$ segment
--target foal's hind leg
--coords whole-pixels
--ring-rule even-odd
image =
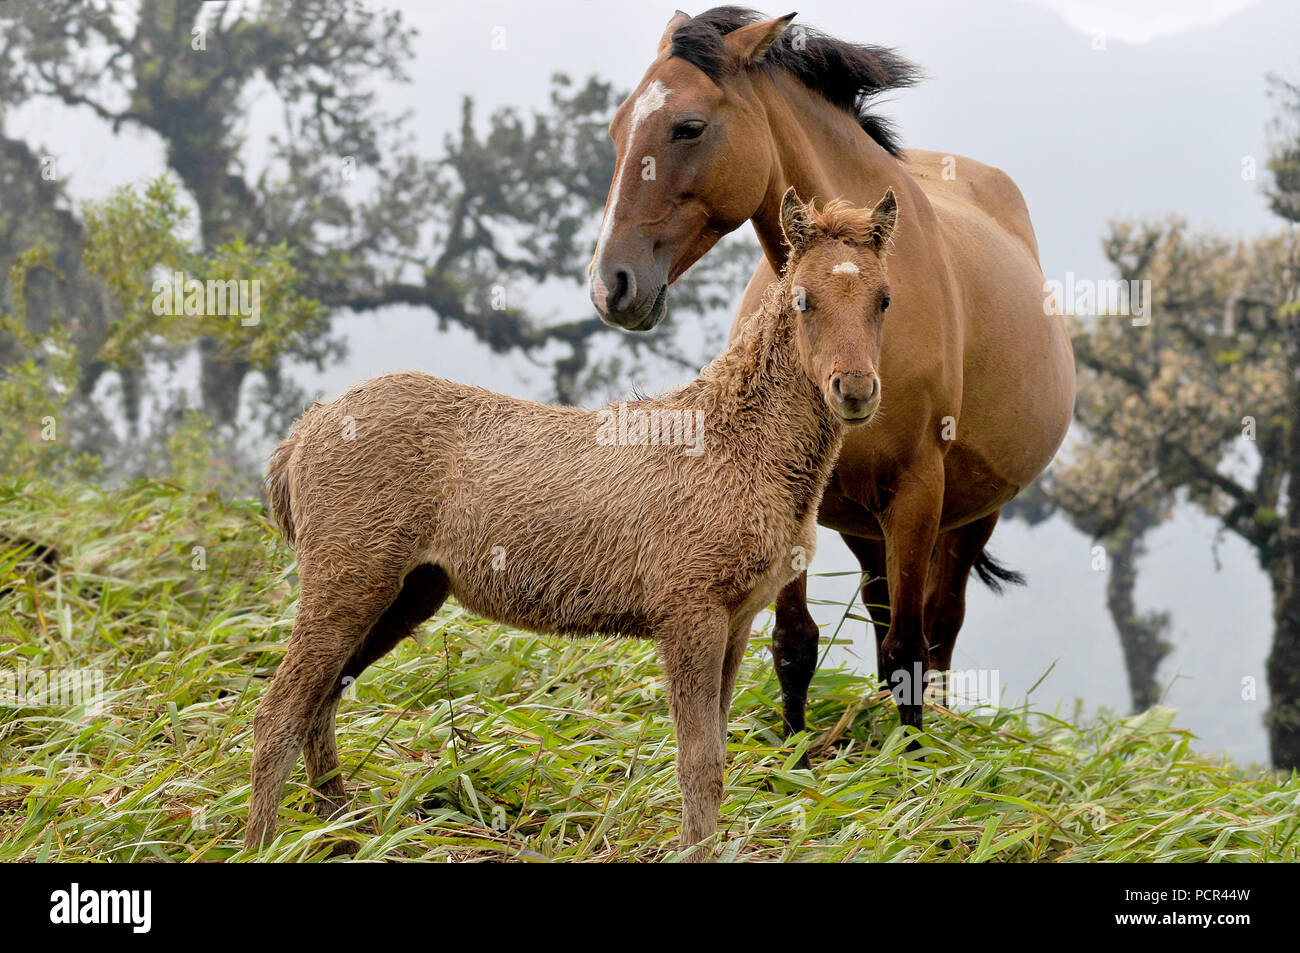
[[[344,666],[339,683],[321,706],[304,744],[304,760],[308,779],[318,794],[317,807],[322,817],[330,817],[343,806],[344,787],[337,756],[335,718],[345,682],[353,681],[370,665],[384,656],[421,624],[436,613],[449,593],[449,581],[445,571],[426,563],[408,573],[397,597],[370,630]]]
[[[285,655],[254,717],[254,742],[249,819],[244,845],[253,849],[271,840],[283,785],[321,709],[339,686],[343,668],[368,631],[395,597],[399,584],[396,577],[388,587],[373,582],[350,593],[339,592],[335,578],[319,577],[300,561],[302,587],[293,632]]]

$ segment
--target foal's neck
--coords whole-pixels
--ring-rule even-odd
[[[769,455],[792,457],[807,456],[799,465],[821,464],[820,457],[837,449],[840,426],[808,371],[803,366],[795,338],[795,318],[789,303],[788,279],[784,276],[766,292],[758,314],[745,322],[744,330],[730,342],[725,352],[706,369],[697,383],[709,393],[721,419],[720,423],[740,452],[764,447]]]

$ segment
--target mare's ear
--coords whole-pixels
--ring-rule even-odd
[[[891,244],[893,236],[898,220],[898,207],[894,191],[891,186],[873,209],[871,215],[871,224],[872,228],[871,243],[876,250],[883,253]]]
[[[659,56],[665,55],[671,47],[672,39],[679,28],[692,19],[689,15],[677,9],[669,21],[659,42],[658,51]]]
[[[799,198],[793,186],[788,189],[783,198],[780,215],[780,223],[787,242],[793,251],[801,249],[808,244],[814,236],[816,228],[812,221],[807,207]]]
[[[724,46],[734,62],[743,67],[760,63],[769,48],[798,14],[791,13],[786,16],[767,21],[746,25],[727,34],[724,38]]]

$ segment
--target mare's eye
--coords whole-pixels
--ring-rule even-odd
[[[891,299],[889,295],[885,295],[881,300],[880,309],[882,313],[888,310],[891,303]]]
[[[688,120],[677,125],[674,130],[672,137],[674,141],[687,140],[691,140],[699,138],[707,127],[707,123],[701,120]]]

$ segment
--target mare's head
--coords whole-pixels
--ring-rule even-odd
[[[856,208],[840,200],[821,206],[802,204],[792,187],[783,198],[780,221],[790,249],[784,281],[785,305],[793,310],[795,345],[801,365],[820,390],[829,408],[846,424],[862,424],[871,418],[880,405],[882,390],[879,369],[885,318],[891,303],[886,270],[886,259],[898,218],[897,202],[891,188],[873,209]]]
[[[782,156],[809,145],[793,112],[808,108],[846,111],[869,136],[895,156],[900,148],[885,122],[865,110],[875,94],[914,82],[916,68],[887,49],[845,42],[801,26],[787,30],[795,14],[770,20],[742,7],[719,7],[693,18],[679,11],[669,22],[659,44],[657,57],[610,123],[610,134],[617,148],[616,170],[607,199],[601,233],[589,271],[591,300],[606,323],[634,330],[653,329],[666,315],[667,287],[724,236],[757,214],[766,202],[774,212],[784,185]],[[773,82],[784,77],[816,93],[796,107],[780,101]]]

